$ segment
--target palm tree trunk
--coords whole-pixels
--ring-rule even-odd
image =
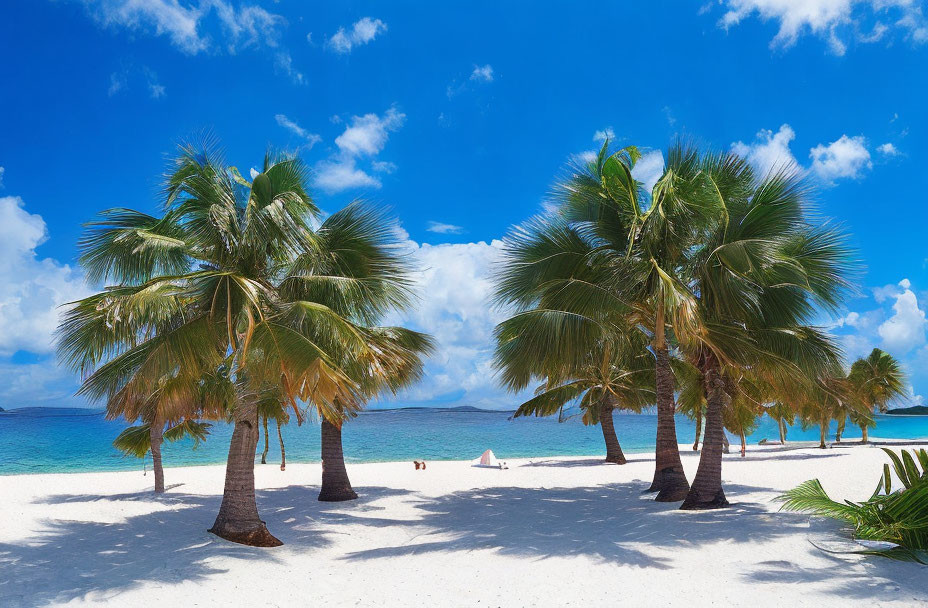
[[[693,451],[698,451],[699,447],[700,438],[702,430],[702,411],[700,407],[696,413],[696,430],[694,443],[692,447]]]
[[[840,443],[841,439],[845,426],[846,422],[846,418],[842,417],[838,422],[835,441],[836,443]]]
[[[606,447],[606,453],[605,462],[623,465],[627,462],[619,443],[614,427],[613,413],[614,409],[610,404],[605,403],[601,406],[600,415],[600,423]]]
[[[722,435],[722,448],[724,453],[726,454],[730,453],[730,443],[727,435],[724,430],[724,426],[723,424]]]
[[[266,460],[269,449],[269,442],[268,425],[267,418],[266,414],[263,418],[263,425],[265,444],[261,460],[261,464],[266,464]]]
[[[723,508],[729,505],[724,493],[721,482],[722,452],[724,436],[722,413],[730,401],[718,361],[710,351],[705,358],[704,374],[707,400],[706,423],[705,434],[697,472],[692,485],[680,508],[686,510],[698,510]]]
[[[746,455],[746,439],[745,434],[743,428],[741,428],[739,433],[740,437],[741,449],[741,456],[743,459]]]
[[[785,421],[783,418],[779,418],[778,423],[780,442],[781,446],[786,444],[786,434],[787,434]]]
[[[687,494],[689,487],[680,458],[675,426],[674,381],[664,331],[664,311],[662,303],[658,308],[655,330],[655,338],[653,346],[655,357],[657,424],[655,474],[649,492],[658,492],[656,500],[660,502],[667,502],[683,500]]]
[[[254,394],[239,395],[234,415],[234,428],[231,440],[227,463],[223,499],[215,522],[209,532],[227,540],[247,545],[263,547],[279,546],[284,544],[268,532],[265,524],[259,517],[255,494],[254,471],[255,453],[260,433],[258,427],[258,417]]]
[[[280,470],[284,472],[286,465],[286,459],[285,446],[284,441],[282,436],[281,423],[280,419],[277,419],[277,430],[281,451],[281,459]]]
[[[824,420],[820,422],[820,444],[819,449],[826,449],[826,437],[828,425],[828,420]]]
[[[156,419],[150,425],[150,449],[152,457],[154,477],[155,479],[155,493],[165,493],[164,475],[161,448],[163,441],[164,422]]]
[[[318,500],[322,501],[335,502],[357,499],[359,497],[352,488],[348,477],[343,455],[341,428],[333,424],[323,417],[321,427],[322,485]]]
[[[868,428],[865,424],[861,426],[862,436],[861,443],[868,443]]]

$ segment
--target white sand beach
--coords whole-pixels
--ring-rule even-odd
[[[110,602],[124,606],[618,606],[913,606],[928,603],[928,577],[923,566],[887,560],[825,553],[809,540],[838,541],[833,524],[810,521],[809,516],[777,512],[774,495],[816,476],[834,498],[862,499],[870,496],[886,456],[874,446],[788,449],[752,446],[746,459],[734,453],[725,457],[723,475],[731,509],[707,512],[683,512],[640,493],[653,471],[653,455],[631,455],[627,466],[603,465],[595,458],[544,458],[510,461],[508,470],[472,468],[469,462],[432,462],[423,473],[407,463],[349,464],[349,473],[361,500],[335,504],[316,501],[322,471],[319,464],[293,464],[283,473],[275,465],[257,466],[258,505],[270,529],[286,546],[262,550],[230,543],[208,534],[222,496],[223,466],[167,469],[168,494],[158,499],[150,491],[151,477],[138,472],[0,476],[4,513],[0,529],[0,606],[92,605]],[[690,479],[698,463],[695,454],[684,448],[682,457]]]

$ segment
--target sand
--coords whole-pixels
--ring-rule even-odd
[[[753,445],[746,457],[726,455],[723,472],[730,510],[685,513],[640,494],[653,473],[653,455],[632,455],[627,466],[605,465],[596,458],[545,458],[509,461],[509,470],[475,469],[467,462],[430,462],[427,471],[416,471],[411,463],[349,464],[349,474],[361,500],[345,503],[317,503],[321,471],[319,464],[290,464],[284,473],[274,464],[256,466],[259,507],[271,531],[287,544],[276,549],[256,549],[225,542],[207,533],[218,507],[223,483],[223,467],[168,468],[168,494],[156,498],[149,490],[153,477],[135,472],[0,476],[0,607],[115,604],[123,606],[669,606],[913,606],[928,603],[928,566],[826,553],[809,542],[840,540],[835,525],[798,514],[778,513],[774,495],[817,476],[834,498],[865,499],[875,486],[886,456],[876,447],[777,450]],[[697,455],[682,449],[688,477],[695,475]]]

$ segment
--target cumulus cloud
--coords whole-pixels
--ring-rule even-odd
[[[508,315],[491,306],[489,301],[493,288],[492,273],[503,246],[502,241],[430,245],[408,241],[404,244],[421,269],[416,279],[420,302],[410,311],[388,322],[402,323],[433,334],[438,344],[436,352],[426,364],[426,373],[422,381],[398,397],[400,403],[425,403],[446,402],[493,408],[511,407],[519,397],[509,395],[495,383],[492,362],[493,328]]]
[[[879,326],[878,332],[886,349],[900,354],[904,354],[925,343],[926,316],[924,310],[920,309],[915,293],[911,289],[911,284],[908,279],[904,279],[897,285],[902,289],[894,294],[893,315]]]
[[[470,80],[488,83],[494,81],[494,72],[492,66],[488,64],[481,66],[475,66],[470,76]]]
[[[882,155],[887,157],[891,157],[896,156],[900,154],[899,150],[891,143],[887,142],[877,147],[877,151]]]
[[[406,116],[393,106],[382,115],[371,113],[360,116],[354,116],[344,130],[335,140],[337,152],[328,159],[316,164],[316,185],[329,192],[336,192],[351,188],[364,187],[380,188],[381,184],[379,179],[358,166],[359,161],[371,158],[371,170],[382,173],[392,173],[397,167],[392,163],[374,159],[384,148],[391,133],[396,131],[404,124]]]
[[[460,234],[464,232],[464,228],[460,226],[434,221],[429,221],[426,229],[427,231],[442,234]]]
[[[298,137],[306,141],[304,145],[307,149],[311,149],[314,145],[322,140],[321,136],[317,134],[309,132],[294,121],[290,119],[284,114],[276,114],[275,119],[278,125],[286,129]]]
[[[278,31],[285,23],[283,18],[256,5],[241,4],[237,8],[224,0],[201,0],[197,3],[174,0],[82,0],[87,12],[101,25],[111,28],[122,28],[168,38],[175,47],[188,54],[195,54],[216,47],[210,37],[204,33],[204,21],[212,16],[219,22],[223,34],[222,39],[230,53],[239,48],[259,44],[277,46]]]
[[[826,182],[830,183],[839,178],[850,178],[855,179],[861,177],[865,170],[872,168],[871,156],[866,145],[866,139],[862,136],[849,137],[843,134],[839,139],[827,145],[820,144],[810,150],[811,166],[812,171]]]
[[[350,53],[354,47],[365,45],[373,40],[380,33],[387,31],[387,25],[379,19],[372,19],[369,17],[364,17],[352,25],[350,30],[347,30],[343,27],[339,28],[337,32],[328,39],[326,43],[327,48],[337,53],[344,54]]]
[[[86,293],[81,276],[72,268],[49,258],[40,259],[34,250],[47,239],[46,224],[41,216],[26,211],[22,199],[15,196],[0,197],[0,357],[8,357],[19,351],[26,351],[37,354],[50,354],[53,350],[53,335],[58,323],[60,305],[82,297]]]
[[[732,151],[747,160],[759,174],[764,175],[777,170],[800,167],[790,148],[790,144],[795,138],[795,131],[787,124],[782,124],[776,133],[770,130],[762,129],[756,135],[754,141],[749,144],[740,141],[733,143],[731,147]]]
[[[719,22],[721,26],[727,29],[756,14],[765,21],[776,21],[779,25],[779,31],[770,43],[772,48],[787,48],[795,44],[801,35],[808,33],[824,39],[834,54],[842,55],[846,52],[847,40],[852,35],[859,43],[872,43],[883,39],[892,28],[901,31],[904,37],[917,45],[928,40],[928,31],[920,3],[909,0],[720,0],[726,9]]]

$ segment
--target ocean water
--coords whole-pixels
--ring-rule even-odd
[[[600,427],[585,427],[577,417],[560,423],[556,418],[510,418],[511,412],[457,411],[433,409],[365,411],[343,426],[344,452],[348,462],[475,459],[488,447],[501,459],[566,455],[596,455],[605,453]],[[0,414],[0,474],[135,470],[150,466],[150,456],[143,460],[124,456],[110,444],[126,425],[121,421],[107,421],[99,411],[34,408]],[[164,466],[183,466],[225,463],[232,426],[221,423],[214,425],[209,439],[194,450],[190,441],[164,444]],[[656,418],[655,414],[615,414],[615,426],[621,444],[626,453],[647,452],[654,448]],[[317,423],[308,422],[300,427],[290,423],[283,430],[288,462],[317,462],[320,450],[320,430]],[[928,416],[877,416],[877,428],[871,430],[871,438],[928,439]],[[764,438],[776,440],[778,436],[775,422],[764,417],[757,431],[748,438],[752,444]],[[695,424],[684,417],[677,417],[679,443],[693,443]],[[275,426],[271,420],[268,463],[278,463],[280,455]],[[805,431],[793,426],[787,435],[790,440],[818,440],[818,428]],[[849,426],[844,434],[848,441],[860,437],[860,430]],[[730,438],[734,448],[738,438]],[[263,451],[263,438],[257,449]]]

